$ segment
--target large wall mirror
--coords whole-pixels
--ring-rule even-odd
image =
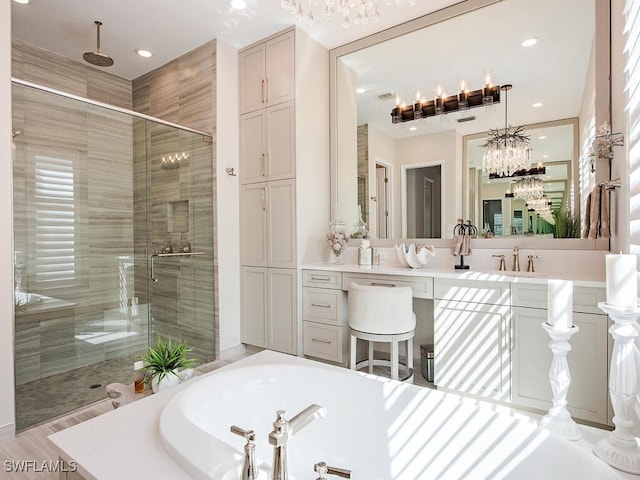
[[[459,218],[472,221],[480,231],[489,230],[496,236],[555,237],[554,221],[547,211],[580,216],[586,194],[600,176],[608,179],[608,171],[595,174],[585,168],[596,126],[608,118],[609,94],[608,37],[599,30],[601,24],[608,28],[609,3],[595,0],[538,0],[468,0],[395,28],[331,51],[332,113],[332,198],[349,230],[362,215],[373,239],[449,238]],[[539,178],[544,190],[544,211],[538,211],[519,198],[510,196],[519,178],[490,179],[482,168],[483,145],[490,131],[522,126],[531,143],[530,167],[545,166]],[[392,122],[392,109],[459,95],[460,91],[482,92],[488,81],[492,86],[513,85],[509,91],[499,90],[494,103],[474,106],[469,98],[469,109],[445,108],[446,113],[434,115],[425,108],[422,118]],[[581,248],[608,248],[607,242],[582,241]],[[529,47],[522,44],[527,39],[535,39]],[[560,240],[552,248],[564,248]]]

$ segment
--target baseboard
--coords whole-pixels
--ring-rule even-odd
[[[232,346],[220,351],[219,360],[225,360],[232,357],[245,353],[247,349],[245,344],[239,344],[238,345]]]
[[[15,423],[11,423],[0,427],[0,442],[7,440],[9,440],[15,438]]]

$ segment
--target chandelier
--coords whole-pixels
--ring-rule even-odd
[[[537,177],[522,177],[515,182],[513,192],[514,196],[522,199],[528,202],[533,200],[540,199],[544,193],[544,185],[542,180]]]
[[[507,107],[507,93],[512,87],[512,85],[502,85],[501,89],[505,92],[505,127],[503,131],[497,129],[489,131],[489,136],[483,146],[485,150],[483,156],[483,171],[498,176],[512,176],[517,172],[524,170],[528,170],[530,166],[530,151],[529,136],[523,134],[524,126],[521,126],[513,128],[508,126],[507,119],[508,114]]]
[[[330,20],[336,17],[340,17],[342,21],[342,27],[347,28],[352,22],[358,25],[364,25],[370,22],[378,21],[379,15],[377,0],[308,0],[305,2],[302,0],[281,0],[281,6],[286,9],[299,20],[305,18],[308,24],[312,25],[315,19],[313,9],[322,1],[323,5],[322,9],[322,13],[325,19]],[[385,0],[387,5],[402,5],[404,0]],[[411,5],[415,5],[416,0],[406,0]],[[306,9],[302,6],[306,2]]]

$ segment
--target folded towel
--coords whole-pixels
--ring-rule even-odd
[[[600,201],[601,187],[598,185],[596,185],[592,192],[591,199],[590,220],[590,224],[588,238],[591,239],[597,239],[599,231],[600,209]]]
[[[461,247],[462,249],[463,236],[458,234],[454,234],[451,245],[450,250],[451,255],[455,256],[460,255]]]
[[[592,193],[590,192],[587,196],[586,201],[585,216],[584,214],[582,234],[581,237],[586,239],[589,235],[590,225],[591,201]]]
[[[610,238],[609,213],[609,190],[606,189],[606,187],[602,187],[600,207],[600,232],[599,237],[604,238]]]
[[[463,236],[462,244],[460,252],[460,255],[464,255],[466,256],[471,254],[471,236],[467,234]]]

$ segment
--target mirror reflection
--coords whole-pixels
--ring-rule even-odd
[[[580,0],[553,1],[502,0],[374,45],[338,56],[335,64],[336,86],[336,196],[339,209],[348,227],[357,223],[359,209],[373,238],[448,238],[459,218],[470,219],[480,230],[493,235],[554,235],[554,218],[565,212],[577,219],[581,209],[581,193],[589,189],[579,175],[580,163],[589,162],[587,147],[595,129],[595,91],[596,79],[595,58],[595,2]],[[512,131],[522,125],[530,143],[529,161],[532,168],[542,162],[546,171],[541,177],[544,207],[533,209],[521,198],[508,196],[518,184],[518,177],[489,179],[482,165],[483,147],[491,130]],[[469,92],[483,96],[484,88],[512,84],[508,95],[493,96],[495,102],[473,106],[470,98],[466,109],[457,107]],[[398,107],[405,121],[397,121]],[[436,114],[440,105],[444,113]]]

